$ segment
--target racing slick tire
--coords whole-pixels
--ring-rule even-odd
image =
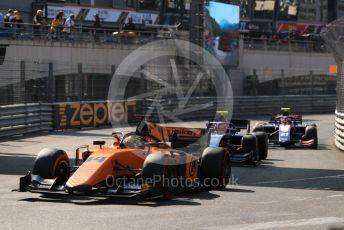
[[[251,134],[245,134],[242,139],[241,144],[242,151],[244,154],[247,153],[252,153],[247,161],[248,164],[256,166],[259,161],[259,153],[258,149],[257,138],[255,135]]]
[[[38,175],[45,179],[53,179],[58,178],[66,182],[69,176],[69,169],[70,161],[68,156],[65,151],[59,149],[51,148],[43,148],[38,154],[35,160],[32,173],[35,175]]]
[[[168,156],[164,154],[150,154],[145,160],[142,171],[142,176],[144,183],[149,184],[152,188],[150,195],[155,196],[162,195],[164,198],[171,199],[178,189],[178,187],[174,185],[174,181],[178,178],[176,164],[175,160]]]
[[[305,137],[307,140],[311,140],[314,139],[315,141],[314,145],[310,146],[310,148],[312,148],[316,149],[318,146],[318,145],[317,128],[315,124],[310,124],[312,125],[307,125],[305,131]]]
[[[256,136],[257,140],[258,149],[259,155],[259,159],[262,160],[266,160],[268,155],[268,137],[266,133],[264,132],[257,132],[253,134]]]
[[[225,150],[224,148],[218,147],[207,147],[203,152],[201,157],[200,166],[200,180],[202,184],[206,187],[217,188],[225,188],[230,181],[231,173],[231,163],[229,154]]]
[[[252,132],[264,132],[264,124],[262,123],[256,123],[252,130]]]

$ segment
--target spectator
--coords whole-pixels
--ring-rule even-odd
[[[40,35],[42,31],[44,25],[45,26],[47,24],[43,14],[43,11],[39,9],[36,14],[33,19],[34,28],[34,32],[35,36],[40,36]]]
[[[4,17],[2,13],[0,11],[0,28],[3,28],[4,26]]]
[[[97,28],[95,29],[101,28],[101,23],[99,15],[100,14],[96,14],[94,15],[95,21],[93,25],[93,28]]]
[[[134,23],[133,24],[133,20],[132,17],[129,17],[128,20],[128,24],[127,22],[124,26],[124,30],[132,31],[136,30],[136,27]]]
[[[64,24],[64,30],[63,28],[64,38],[67,39],[71,39],[71,31],[75,24],[74,20],[75,16],[76,15],[70,15],[69,19],[68,17]]]
[[[101,24],[99,15],[97,14],[94,15],[95,21],[93,25],[93,33],[95,42],[99,42],[99,33],[100,33],[99,29],[101,28]]]
[[[33,19],[33,24],[38,25],[45,25],[46,23],[46,21],[43,14],[43,11],[39,9],[38,11],[37,9],[37,12]]]
[[[64,15],[63,11],[62,11],[58,13],[52,21],[50,30],[53,39],[59,38],[61,31],[62,27],[64,23],[63,17]]]
[[[17,27],[19,28],[22,26],[19,24],[23,23],[23,21],[21,15],[19,11],[15,10],[14,12],[14,16],[10,18],[10,22],[17,24]]]
[[[18,36],[22,36],[22,32],[21,30],[23,26],[22,25],[23,21],[19,12],[20,11],[15,10],[14,12],[14,16],[10,18],[10,23],[12,23],[12,27],[15,35]]]
[[[4,19],[5,27],[11,27],[10,21],[13,19],[14,15],[14,11],[13,9],[9,9],[7,14],[5,15]]]

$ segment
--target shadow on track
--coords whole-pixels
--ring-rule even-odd
[[[14,142],[35,143],[43,143],[43,142],[35,140],[32,139],[37,138],[38,138],[46,136],[66,136],[64,137],[73,136],[83,137],[84,136],[89,138],[92,137],[98,137],[111,138],[111,133],[112,133],[110,125],[109,127],[105,126],[106,127],[102,127],[102,129],[109,129],[109,131],[107,134],[103,134],[97,133],[97,128],[88,128],[80,129],[62,130],[64,131],[58,130],[48,132],[44,132],[28,134],[9,137],[0,139],[0,145],[7,146],[13,146],[9,144],[6,142]]]
[[[201,205],[201,203],[195,200],[212,200],[220,197],[220,195],[215,194],[213,190],[204,189],[200,189],[200,190],[184,192],[184,193],[177,195],[172,199],[167,200],[162,198],[155,199],[123,198],[90,198],[86,196],[73,196],[65,195],[67,196],[42,195],[38,198],[25,198],[18,201],[33,202],[38,202],[61,203],[68,203],[78,205],[83,205],[87,206],[96,205],[131,205],[142,206],[155,207],[168,206],[185,205],[190,206],[197,205]],[[243,189],[230,188],[226,188],[219,191],[226,192],[237,192],[254,193],[255,191]]]
[[[269,146],[269,150],[300,150],[304,149],[307,150],[310,148],[300,145],[293,145],[286,147],[282,147],[278,145],[272,144],[270,142]],[[318,144],[318,145],[317,149],[311,149],[314,151],[320,151],[327,150],[331,150],[331,147],[329,145],[325,144]]]
[[[172,206],[181,205],[185,205],[189,206],[194,205],[200,205],[200,203],[187,199],[175,199],[169,200],[157,199],[153,201],[149,200],[125,199],[96,199],[84,197],[83,199],[73,197],[67,198],[68,197],[61,198],[42,196],[39,198],[27,198],[18,201],[33,202],[62,203],[66,203],[83,206],[87,206],[110,205],[126,205],[145,206],[152,207],[167,206],[174,205]]]
[[[237,179],[237,184],[244,186],[272,187],[279,188],[298,189],[317,190],[321,190],[344,191],[344,170],[319,169],[303,168],[298,168],[276,167],[272,161],[267,160],[258,166],[247,169],[247,167],[233,167],[232,173]]]
[[[24,175],[28,172],[27,171],[32,169],[34,161],[36,157],[35,155],[26,154],[14,153],[10,153],[8,154],[4,153],[0,153],[0,174],[7,175]],[[18,180],[19,182],[19,177]]]

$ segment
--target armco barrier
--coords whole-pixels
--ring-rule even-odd
[[[53,104],[29,104],[5,106],[0,106],[0,137],[6,137],[16,135],[56,129],[81,128],[87,126],[100,126],[108,123],[105,112],[109,110],[103,104],[106,102],[73,102],[74,109],[67,103]],[[180,100],[176,99],[165,99],[157,101],[151,100],[142,101],[137,104],[125,103],[121,106],[117,106],[111,114],[132,123],[132,119],[136,119],[133,113],[144,115],[150,112],[152,121],[159,121],[159,113],[161,116],[161,111],[170,116],[170,120],[164,115],[165,122],[177,121],[170,115],[176,115],[176,118],[184,121],[207,120],[213,118],[216,110],[225,110],[228,108],[224,105],[229,102],[228,98],[202,97],[193,97],[195,98],[185,99],[186,108],[191,108],[191,112],[187,113],[187,109],[178,109]],[[278,112],[281,107],[291,107],[293,111],[305,114],[314,114],[331,113],[335,112],[336,95],[299,95],[297,96],[281,96],[235,97],[233,101],[234,105],[233,118],[245,118],[256,115],[268,115],[272,112]],[[337,115],[336,130],[336,134],[337,142],[344,146],[344,129],[344,115]],[[155,104],[161,106],[158,113],[155,109],[150,111],[153,102],[159,102]],[[55,108],[55,115],[53,108]]]
[[[235,97],[233,101],[233,118],[243,118],[258,115],[268,115],[272,112],[279,112],[281,107],[290,107],[295,112],[299,112],[303,114],[312,114],[333,113],[335,110],[336,95],[299,95],[295,96],[289,95],[291,96],[278,96],[240,97]],[[193,108],[198,108],[197,112],[186,113],[178,116],[179,119],[184,120],[206,120],[212,118],[214,115],[216,110],[227,110],[226,103],[228,103],[228,99],[224,98],[202,97],[197,98],[192,98],[187,101],[187,106]],[[157,101],[164,111],[178,111],[179,100],[174,99],[165,99]],[[144,111],[149,111],[154,100],[148,100],[144,102],[142,107]],[[158,112],[153,110],[151,114],[151,119],[157,121],[159,120]],[[213,106],[209,106],[205,109],[201,109],[205,104],[213,102]],[[165,121],[174,121],[171,119],[165,118]]]
[[[0,106],[0,137],[6,137],[42,131],[49,131],[53,130],[53,116],[52,106],[49,104],[20,104],[18,105],[14,105]]]
[[[337,111],[336,110],[335,127],[335,145],[340,149],[344,151],[344,114]]]

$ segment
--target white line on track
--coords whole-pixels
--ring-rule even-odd
[[[333,217],[323,217],[321,218],[303,219],[299,219],[280,221],[263,222],[261,223],[246,224],[234,225],[223,227],[215,226],[217,227],[208,228],[208,229],[239,230],[257,230],[272,229],[276,229],[289,228],[287,229],[298,227],[311,226],[328,225],[333,224],[344,223],[344,219],[343,218]]]
[[[336,195],[332,195],[327,197],[330,198],[335,198],[340,197],[344,197],[344,195],[338,195],[340,194]]]
[[[288,180],[269,181],[260,182],[250,183],[245,185],[254,185],[271,184],[280,183],[291,182],[308,181],[312,180],[327,179],[340,178],[344,178],[344,174],[342,174],[340,175],[327,176],[321,177],[316,177],[304,178]]]

